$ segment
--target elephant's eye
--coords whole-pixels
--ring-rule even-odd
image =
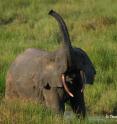
[[[47,84],[44,88],[49,90],[50,89],[52,88],[50,86],[47,82]]]

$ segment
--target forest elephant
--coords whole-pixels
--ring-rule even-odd
[[[65,102],[70,101],[70,103],[71,107],[76,114],[85,117],[86,112],[85,107],[83,88],[84,88],[84,84],[93,84],[95,75],[96,73],[94,66],[86,53],[82,49],[78,48],[72,46],[69,35],[67,27],[64,21],[61,16],[57,13],[55,11],[51,10],[49,13],[49,15],[53,16],[58,23],[61,31],[62,33],[63,39],[61,42],[61,47],[57,50],[52,52],[48,52],[40,49],[30,48],[16,58],[14,62],[11,65],[8,71],[6,79],[6,86],[5,95],[6,99],[20,98],[21,99],[30,99],[38,101],[38,102],[43,104],[47,107],[51,108],[54,111],[58,113],[64,113],[65,109]]]

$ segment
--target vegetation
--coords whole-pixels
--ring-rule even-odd
[[[0,99],[4,98],[5,88],[5,79],[8,68],[14,59],[27,48],[40,48],[46,50],[52,51],[58,48],[62,39],[59,30],[58,25],[54,19],[48,15],[49,10],[53,9],[60,13],[64,18],[68,26],[69,31],[71,38],[72,44],[75,46],[80,47],[86,51],[96,67],[97,73],[95,80],[94,85],[90,86],[86,86],[85,91],[85,96],[87,109],[89,114],[93,115],[94,114],[117,113],[117,13],[117,1],[115,0],[60,0],[59,1],[55,0],[18,0],[0,0]],[[9,104],[1,100],[0,109],[0,124],[5,118],[5,123],[18,123],[11,119],[13,115],[13,118],[20,121],[20,123],[37,123],[41,122],[45,123],[66,123],[60,117],[50,114],[52,112],[45,112],[44,109],[35,104],[27,105],[23,102],[20,106],[15,103]],[[47,115],[46,119],[42,118]]]
[[[55,124],[53,123],[60,124],[111,124],[109,123],[114,124],[117,122],[117,120],[107,119],[106,119],[103,117],[97,119],[93,118],[91,118],[84,120],[78,120],[73,114],[72,118],[69,116],[64,116],[64,118],[61,116],[56,114],[56,115],[49,110],[48,110],[44,107],[43,106],[39,106],[39,104],[34,102],[28,101],[22,101],[22,102],[18,100],[16,102],[16,100],[14,101],[2,101],[0,104],[0,124],[43,124]]]

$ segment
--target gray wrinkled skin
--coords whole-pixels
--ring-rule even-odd
[[[10,96],[9,92],[8,94],[7,91],[8,91],[11,89],[18,97],[23,96],[28,98],[29,97],[35,98],[38,97],[38,89],[43,89],[48,83],[50,87],[62,87],[61,78],[60,79],[61,71],[64,72],[64,66],[63,68],[60,68],[58,62],[54,62],[57,61],[55,55],[52,56],[52,53],[50,53],[36,49],[34,49],[28,48],[23,54],[19,55],[16,59],[12,64],[8,72],[7,77],[6,90],[6,95]],[[7,90],[7,86],[8,87],[12,86],[9,89],[9,90]],[[63,67],[65,63],[62,63],[63,65]],[[55,61],[54,59],[53,57],[55,57]],[[17,91],[14,91],[16,90],[17,88]],[[13,89],[14,86],[14,90]],[[57,58],[58,60],[58,57]]]
[[[62,83],[61,76],[63,74],[70,69],[81,70],[85,73],[86,78],[86,82],[84,83],[92,84],[94,79],[95,71],[95,69],[91,61],[87,55],[82,49],[78,48],[73,48],[71,44],[67,28],[64,22],[60,16],[60,15],[55,12],[52,10],[48,13],[52,16],[58,21],[64,39],[62,42],[62,47],[55,51],[51,52],[44,51],[39,49],[30,48],[16,58],[17,59],[13,62],[8,71],[6,79],[6,85],[5,98],[8,99],[18,98],[23,99],[30,99],[35,100],[45,105],[53,110],[58,113],[61,112],[63,113],[65,108],[64,107],[64,103],[69,100],[71,106],[73,110],[77,115],[82,114],[84,118],[85,116],[86,111],[85,109],[84,94],[80,92],[78,88],[71,85],[69,89],[71,88],[76,97],[72,98],[66,93]],[[80,82],[79,80],[76,82]]]

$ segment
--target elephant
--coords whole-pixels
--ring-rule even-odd
[[[72,46],[69,35],[67,27],[63,19],[58,13],[53,10],[50,10],[48,14],[52,16],[57,21],[61,31],[63,38],[63,39],[60,44],[61,44],[60,48],[59,48],[55,51],[49,52],[44,50],[32,48],[29,48],[19,55],[14,61],[11,65],[7,73],[6,80],[5,98],[8,99],[12,99],[16,98],[21,99],[29,99],[34,100],[39,102],[39,104],[42,104],[51,109],[57,113],[64,113],[65,109],[65,104],[68,100],[70,103],[71,107],[76,114],[76,115],[80,116],[85,117],[86,113],[85,103],[84,98],[84,94],[83,89],[85,84],[93,84],[96,71],[93,64],[85,51],[80,48],[74,47]]]

